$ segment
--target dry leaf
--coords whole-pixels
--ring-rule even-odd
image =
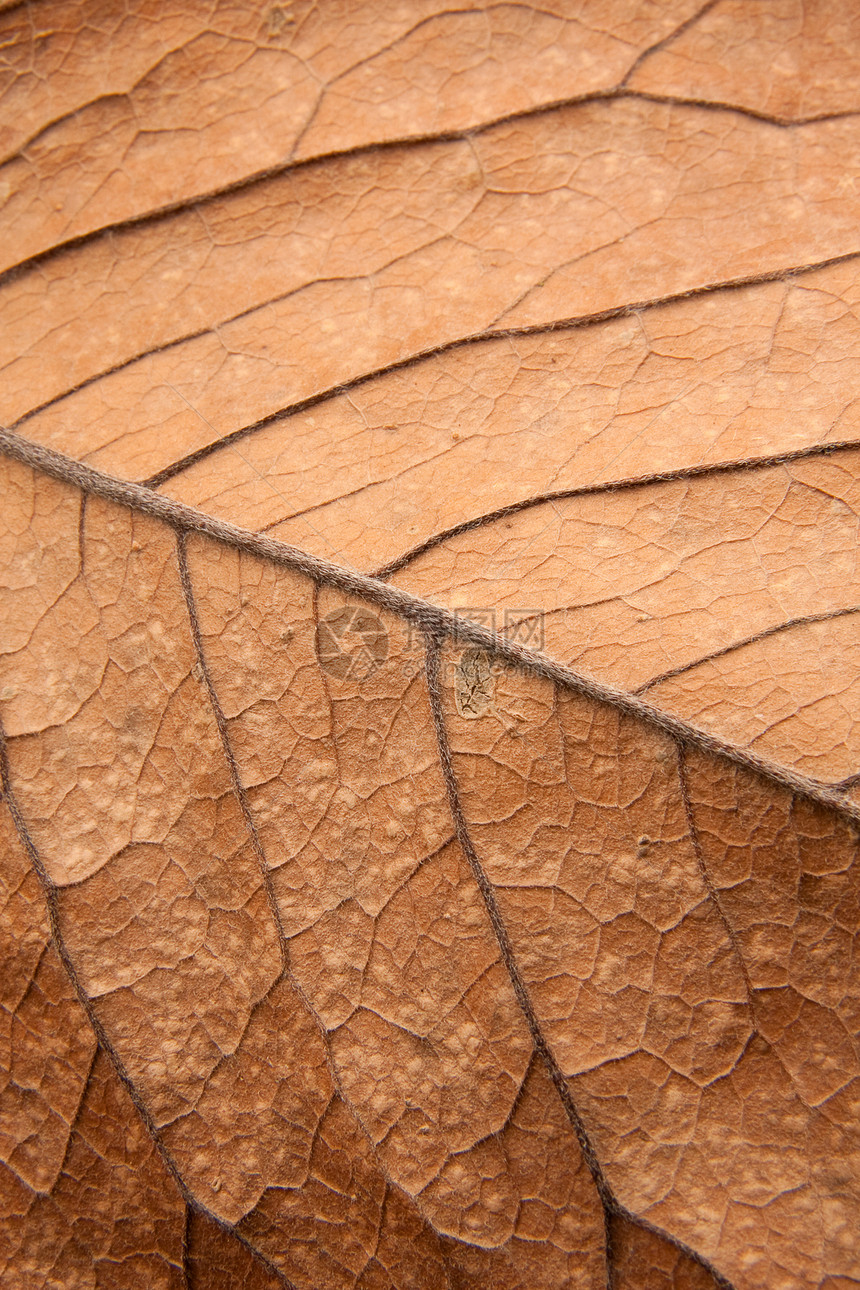
[[[860,1283],[860,985],[853,946],[860,919],[860,566],[860,264],[856,170],[860,24],[835,1],[556,0],[548,5],[333,4],[130,6],[44,1],[0,8],[6,249],[2,335],[2,846],[4,1279],[31,1288],[297,1290],[843,1290]]]

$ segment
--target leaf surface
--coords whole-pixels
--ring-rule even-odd
[[[860,1281],[858,879],[860,735],[858,334],[856,24],[836,6],[704,4],[380,6],[67,6],[3,8],[9,270],[3,278],[2,759],[4,1047],[0,1124],[9,1283],[31,1286],[440,1290],[601,1287],[617,1290],[841,1290]]]

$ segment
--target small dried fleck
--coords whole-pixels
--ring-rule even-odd
[[[473,720],[478,718],[494,707],[495,682],[488,655],[484,651],[477,648],[470,648],[463,653],[457,663],[455,671],[454,694],[457,712],[463,718]]]

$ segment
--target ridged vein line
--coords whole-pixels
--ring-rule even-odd
[[[701,749],[828,808],[844,818],[860,824],[860,803],[855,803],[820,782],[728,742],[648,703],[645,699],[575,671],[464,618],[388,584],[266,536],[214,518],[144,486],[113,477],[55,451],[25,439],[5,429],[0,429],[0,452],[85,492],[151,516],[176,530],[204,535],[218,542],[291,569],[315,581],[356,596],[414,624],[428,636],[453,638],[481,649],[515,667],[607,705],[664,732],[679,741]]]

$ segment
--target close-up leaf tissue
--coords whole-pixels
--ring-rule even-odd
[[[848,0],[112,0],[0,0],[0,1285],[21,1290],[860,1290],[860,4]]]

